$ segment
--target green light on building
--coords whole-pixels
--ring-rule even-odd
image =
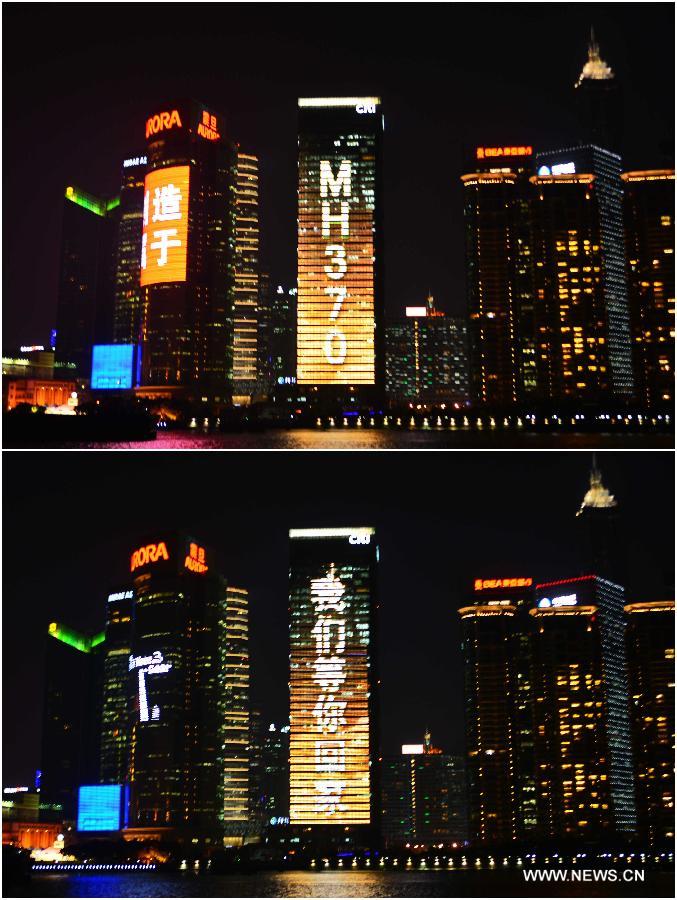
[[[93,636],[89,636],[78,632],[61,624],[53,621],[49,626],[48,633],[53,637],[74,648],[84,653],[89,653],[95,647],[102,643],[105,639],[105,632],[101,632]]]
[[[75,204],[80,206],[99,216],[104,217],[111,211],[119,206],[120,202],[120,196],[107,200],[99,198],[73,186],[67,186],[65,193],[65,197]]]

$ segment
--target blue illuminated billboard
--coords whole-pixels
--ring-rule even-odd
[[[123,786],[116,784],[106,784],[103,785],[80,786],[78,800],[77,830],[81,832],[92,831],[117,831],[121,828],[122,814]]]
[[[92,355],[91,388],[102,390],[114,390],[131,389],[138,380],[135,376],[135,356],[137,356],[137,346],[132,344],[102,344],[93,346]]]

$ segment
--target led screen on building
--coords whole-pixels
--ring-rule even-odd
[[[361,825],[370,823],[370,756],[372,739],[370,704],[374,666],[372,647],[373,596],[372,567],[375,552],[373,528],[345,529],[291,530],[292,545],[290,648],[290,815],[291,824]]]
[[[378,133],[381,123],[379,100],[375,98],[328,98],[299,100],[302,118],[299,139],[298,252],[297,379],[299,384],[326,385],[373,385],[375,381],[375,251]]]
[[[88,831],[116,831],[121,827],[122,815],[122,786],[118,784],[107,784],[104,785],[80,786],[78,794],[77,830],[81,832]]]
[[[176,166],[153,171],[146,174],[143,216],[141,269],[141,286],[172,282],[186,281],[188,224],[189,186],[190,166]]]
[[[131,344],[114,344],[110,345],[93,345],[92,353],[91,389],[131,389],[134,385],[134,366],[135,346]]]

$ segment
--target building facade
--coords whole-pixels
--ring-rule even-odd
[[[141,155],[124,159],[122,166],[118,231],[117,235],[114,283],[114,312],[112,338],[115,344],[139,344],[141,331],[141,294],[140,277],[144,199],[144,187],[147,157]]]
[[[129,749],[130,714],[128,692],[128,672],[132,638],[134,603],[134,591],[127,587],[109,593],[106,606],[106,639],[102,648],[103,660],[100,777],[101,784],[122,784],[126,781]]]
[[[380,811],[378,785],[378,683],[376,649],[377,571],[378,548],[373,527],[292,529],[290,533],[290,815],[291,825],[317,826],[355,833],[357,827],[365,837],[375,836]]]
[[[628,268],[628,281],[636,388],[639,403],[652,407],[668,405],[674,401],[675,280],[674,169],[623,172],[625,215],[625,232]]]
[[[383,388],[383,325],[382,252],[381,145],[383,122],[380,98],[370,97],[300,98],[299,102],[297,381],[316,399],[329,398],[343,402],[375,399]]]
[[[233,324],[233,344],[232,357],[233,403],[248,404],[258,389],[259,350],[258,346],[259,310],[259,169],[257,156],[238,152],[237,159],[235,253],[236,251]]]

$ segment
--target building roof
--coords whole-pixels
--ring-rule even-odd
[[[586,493],[577,515],[581,515],[585,508],[609,509],[617,506],[617,502],[614,497],[602,483],[602,479],[601,474],[596,465],[595,457],[593,455],[593,463],[590,475],[590,488]]]
[[[609,80],[615,77],[612,70],[600,56],[599,46],[595,40],[594,29],[591,28],[590,41],[588,47],[588,58],[583,67],[576,86],[578,87],[585,80]]]

